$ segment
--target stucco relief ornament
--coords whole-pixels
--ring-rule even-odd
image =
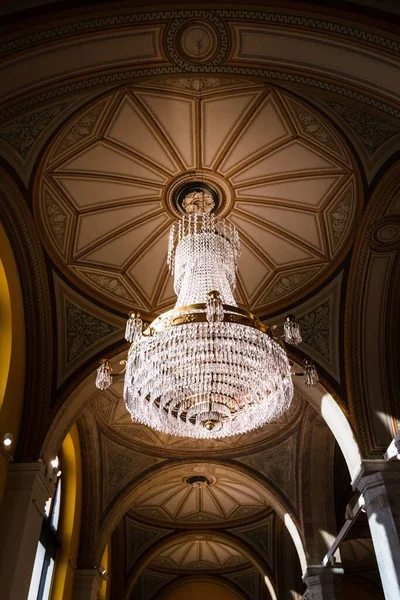
[[[234,295],[240,250],[239,233],[232,223],[212,214],[213,196],[206,193],[199,181],[200,192],[192,189],[184,196],[182,206],[187,210],[177,224],[171,226],[167,257],[167,262],[174,279],[174,287],[177,297],[175,308],[161,315],[149,325],[143,325],[139,313],[130,313],[125,336],[131,344],[126,362],[124,390],[125,404],[133,419],[163,433],[194,438],[220,438],[247,432],[275,419],[289,408],[293,395],[293,388],[291,364],[286,352],[285,343],[296,345],[302,341],[299,327],[292,314],[286,318],[282,336],[278,327],[270,328],[249,312],[238,307]],[[109,387],[111,378],[110,364],[104,360],[98,370],[96,385],[101,389]],[[303,373],[307,384],[316,383],[316,371],[308,362]]]
[[[211,212],[215,205],[214,200],[211,194],[203,191],[193,191],[186,195],[182,203],[182,207],[187,214],[194,214],[199,215],[205,212]]]

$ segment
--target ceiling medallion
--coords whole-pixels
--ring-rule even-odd
[[[220,204],[218,190],[209,184],[201,181],[195,181],[192,183],[184,183],[177,191],[175,198],[175,207],[183,214],[199,215],[203,213],[215,213],[218,209]]]
[[[194,475],[188,477],[184,479],[184,483],[190,486],[198,489],[203,488],[205,488],[211,486],[214,482],[213,480],[203,475]]]
[[[239,236],[236,227],[226,219],[214,216],[213,194],[196,182],[194,189],[183,189],[179,201],[186,212],[170,229],[167,262],[174,279],[174,289],[177,295],[175,308],[161,315],[149,325],[144,325],[139,313],[131,313],[126,328],[126,339],[131,343],[125,367],[124,400],[133,420],[165,433],[192,438],[220,438],[247,432],[275,419],[289,408],[293,395],[293,387],[291,366],[284,343],[296,345],[301,342],[300,329],[293,316],[286,317],[283,336],[279,335],[276,327],[269,328],[251,313],[238,307],[234,295],[240,250]],[[111,366],[103,360],[97,372],[96,384],[99,389],[107,389],[112,383]],[[303,374],[308,385],[313,385],[319,380],[314,365],[307,361]]]
[[[179,219],[185,214],[194,214],[193,211],[196,204],[196,191],[200,194],[204,194],[206,203],[210,208],[205,212],[211,212],[219,216],[224,216],[232,210],[234,202],[234,192],[230,184],[221,174],[208,171],[203,171],[198,170],[178,174],[167,185],[163,195],[163,203],[173,217]],[[182,205],[186,196],[193,193],[193,197],[186,199],[186,206]]]
[[[208,64],[218,65],[225,59],[229,46],[228,33],[225,24],[213,13],[206,11],[189,11],[188,16],[192,15],[199,15],[193,18],[175,19],[170,25],[167,31],[166,38],[166,48],[170,58],[176,64],[189,71],[197,68],[197,66]]]

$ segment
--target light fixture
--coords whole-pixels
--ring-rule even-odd
[[[304,364],[304,380],[306,385],[309,386],[316,386],[319,380],[318,373],[314,364],[309,359],[305,359]]]
[[[10,433],[5,433],[3,437],[3,444],[6,449],[9,450],[13,442],[13,435]]]
[[[208,486],[212,485],[212,480],[202,475],[195,475],[193,476],[187,477],[184,481],[186,484],[198,489],[203,488],[210,487]]]
[[[139,313],[130,313],[126,328],[126,339],[131,343],[125,367],[119,374],[125,373],[124,400],[133,420],[165,433],[179,436],[199,438],[219,438],[247,432],[276,418],[289,408],[293,395],[292,371],[284,343],[296,345],[302,341],[299,326],[292,314],[286,317],[281,336],[277,327],[269,328],[251,313],[238,307],[234,295],[240,247],[238,231],[232,223],[214,215],[220,203],[217,191],[205,179],[201,170],[201,178],[178,188],[174,206],[182,215],[178,224],[171,227],[166,261],[173,276],[177,301],[174,309],[161,315],[148,326],[144,326]],[[108,360],[102,360],[97,372],[96,385],[102,391],[112,384],[112,370]],[[307,361],[303,372],[307,386],[315,384],[318,379],[314,365]],[[198,40],[197,45],[200,58],[202,41]],[[201,82],[199,76],[199,101],[201,105]]]
[[[178,298],[174,309],[161,315],[148,326],[144,326],[139,313],[131,313],[126,327],[126,338],[131,344],[126,361],[124,395],[126,406],[134,420],[166,433],[181,436],[200,438],[218,438],[246,432],[273,420],[289,408],[293,394],[291,366],[285,348],[285,343],[296,345],[301,342],[300,329],[292,314],[286,317],[281,336],[277,327],[270,328],[251,313],[238,307],[234,298],[240,245],[238,232],[232,223],[211,213],[214,206],[203,183],[199,181],[183,200],[182,206],[187,209],[178,224],[171,227],[168,249],[167,261],[174,278],[174,288]],[[103,360],[97,372],[96,384],[99,389],[107,389],[112,383],[111,368],[107,360]],[[314,365],[306,360],[303,374],[307,385],[314,385],[318,379]]]

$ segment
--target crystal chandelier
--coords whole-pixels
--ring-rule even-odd
[[[165,433],[194,438],[219,438],[247,432],[275,419],[289,408],[293,395],[292,369],[285,348],[285,343],[296,345],[301,342],[300,327],[292,315],[286,317],[281,337],[277,327],[270,328],[249,312],[238,307],[234,298],[240,247],[238,232],[232,223],[213,214],[213,200],[200,184],[199,189],[187,195],[183,202],[184,214],[178,224],[171,226],[167,259],[173,278],[177,301],[174,309],[159,316],[150,325],[144,326],[139,313],[131,313],[126,328],[126,339],[131,343],[125,367],[124,400],[133,420]],[[107,389],[112,382],[111,366],[103,360],[97,372],[96,386],[100,389]],[[314,365],[306,360],[303,374],[307,385],[315,385],[319,379]]]

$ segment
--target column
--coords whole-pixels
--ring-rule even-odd
[[[307,590],[303,597],[304,599],[311,600],[342,600],[341,584],[341,580],[344,572],[342,568],[338,567],[325,566],[310,566],[307,569],[303,577],[303,581],[307,586]]]
[[[91,569],[77,569],[75,572],[73,593],[72,596],[72,600],[97,600],[102,580],[99,572],[97,568]]]
[[[0,597],[9,600],[19,600],[27,598],[43,518],[45,503],[52,496],[54,489],[54,484],[52,478],[47,476],[44,465],[40,462],[34,463],[10,463],[0,514],[1,543],[0,548],[0,580],[1,592]]]
[[[366,511],[382,583],[386,600],[400,600],[400,461],[378,461],[372,460],[363,462],[360,472],[352,486],[360,491],[364,500],[364,507]]]

